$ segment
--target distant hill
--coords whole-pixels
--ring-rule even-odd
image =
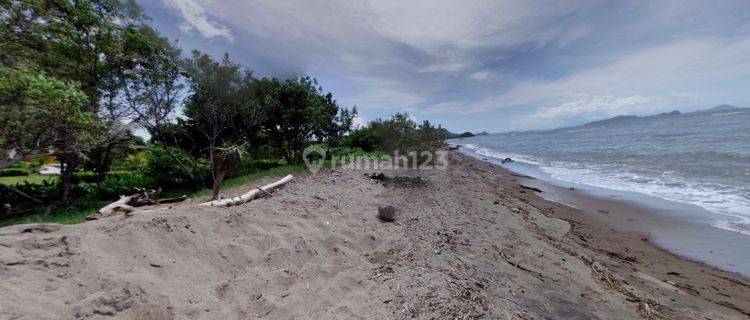
[[[444,128],[443,127],[442,132],[444,139],[466,138],[475,136],[476,135],[472,133],[467,131],[468,132],[460,133],[461,134],[451,132]]]
[[[623,115],[619,115],[611,118],[602,120],[594,121],[587,123],[583,126],[595,126],[611,124],[616,123],[620,123],[632,121],[638,119],[644,119],[657,117],[674,116],[679,116],[684,114],[679,111],[675,110],[676,111],[661,113],[656,115],[646,116]],[[724,104],[703,110],[691,112],[685,114],[709,113],[713,113],[733,111],[744,110],[750,110],[750,108],[746,108],[729,105]]]
[[[724,112],[742,110],[747,110],[748,108],[739,107],[731,105],[725,104],[721,105],[720,105],[704,110],[693,112],[691,113],[709,113]]]
[[[587,123],[583,126],[591,126],[604,125],[613,123],[622,122],[630,120],[639,118],[638,116],[628,115],[620,115],[612,118],[602,120],[594,121]]]

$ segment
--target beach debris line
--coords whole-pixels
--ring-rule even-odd
[[[475,167],[475,169],[476,169],[483,172],[490,174],[491,175],[495,173],[491,171],[486,169]]]
[[[162,192],[161,188],[154,190],[155,189],[136,188],[136,192],[132,195],[128,196],[122,196],[117,201],[113,202],[102,208],[98,212],[91,216],[87,217],[88,220],[95,220],[99,218],[108,217],[116,213],[120,213],[127,214],[135,211],[135,207],[167,203],[171,203],[184,201],[187,197],[184,195],[178,197],[158,199],[154,198]]]
[[[254,199],[260,195],[269,195],[271,191],[272,191],[288,183],[293,179],[293,175],[288,175],[283,178],[279,180],[261,187],[252,190],[242,195],[236,197],[211,201],[202,203],[199,205],[206,206],[230,206],[243,204],[248,202]]]
[[[519,186],[524,189],[526,189],[541,193],[543,192],[542,190],[537,188],[528,186],[521,184]]]
[[[400,187],[410,188],[419,187],[425,186],[428,181],[420,177],[399,176],[389,177],[381,172],[377,173],[365,174],[365,176],[373,180],[379,181],[383,185],[387,187],[391,186]]]
[[[394,222],[396,219],[395,213],[395,209],[393,206],[387,205],[386,206],[382,206],[378,207],[378,217],[381,221],[386,222]]]

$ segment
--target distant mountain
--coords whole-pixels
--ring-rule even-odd
[[[638,119],[644,119],[658,117],[675,116],[679,116],[684,114],[679,111],[675,110],[676,111],[661,113],[656,115],[646,116],[622,115],[616,116],[612,118],[602,120],[594,121],[587,123],[582,126],[594,126],[611,124],[616,123],[621,123],[631,121]],[[746,108],[729,105],[725,105],[727,104],[713,107],[708,109],[686,113],[686,114],[709,113],[713,113],[733,111],[744,110],[750,110],[750,108]]]
[[[491,134],[486,131],[481,131],[483,132],[476,133],[475,136],[484,136],[489,135]]]
[[[721,105],[720,105],[704,110],[693,112],[691,113],[706,113],[725,112],[743,110],[749,109],[747,108],[739,107],[731,105],[725,104]]]
[[[628,115],[621,115],[611,118],[602,120],[594,121],[587,123],[583,126],[591,126],[604,125],[614,123],[623,122],[639,118],[638,116]]]
[[[470,132],[465,132],[460,134],[451,132],[444,128],[442,128],[442,133],[444,138],[447,139],[464,138],[473,137],[476,135]]]

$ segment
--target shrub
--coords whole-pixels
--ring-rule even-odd
[[[83,171],[85,172],[77,172],[73,174],[73,183],[77,184],[78,183],[94,183],[98,181],[98,177],[96,173],[88,171]]]
[[[392,153],[398,150],[403,154],[412,151],[435,151],[443,145],[442,127],[437,127],[426,121],[419,124],[415,122],[406,114],[399,113],[386,120],[378,119],[370,122],[367,127],[355,130],[344,139],[343,145],[354,149],[359,148],[366,152],[371,152],[375,150]]]
[[[138,171],[143,169],[147,165],[148,161],[147,156],[147,152],[137,152],[137,153],[126,155],[128,156],[121,160],[115,160],[112,165],[112,170],[117,171]]]
[[[0,176],[10,177],[13,176],[25,176],[29,175],[29,173],[28,169],[12,168],[8,168],[10,169],[5,169],[0,171]]]
[[[210,177],[210,171],[207,165],[196,162],[183,149],[175,148],[166,149],[162,147],[155,147],[146,151],[146,164],[142,171],[142,173],[152,179],[156,185],[165,189],[169,189],[186,188],[191,189],[204,184]],[[176,157],[182,165],[173,159]]]
[[[342,145],[349,148],[356,149],[358,148],[367,152],[373,151],[378,148],[378,144],[373,134],[373,130],[369,128],[362,128],[352,132],[342,140]]]
[[[88,185],[84,187],[86,192],[85,198],[100,200],[113,200],[122,195],[128,195],[133,194],[136,188],[141,188],[154,189],[158,187],[155,179],[140,172],[119,172],[108,174],[105,179],[97,183]]]

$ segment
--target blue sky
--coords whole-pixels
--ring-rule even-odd
[[[418,120],[432,120],[453,131],[501,131],[545,129],[578,124],[622,114],[645,115],[674,110],[690,111],[722,104],[750,106],[750,4],[746,1],[485,1],[275,0],[271,1],[237,0],[138,0],[152,20],[151,24],[171,39],[178,39],[185,52],[196,49],[218,56],[225,52],[260,76],[292,77],[304,73],[317,78],[345,106],[357,105],[364,122],[405,110]]]

